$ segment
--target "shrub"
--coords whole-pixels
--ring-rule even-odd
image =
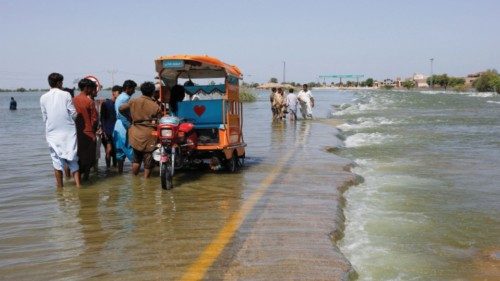
[[[500,77],[497,72],[496,70],[488,70],[481,74],[481,75],[475,82],[474,80],[474,85],[475,89],[479,92],[488,92],[495,91],[495,89],[498,93],[498,86],[500,83]]]
[[[465,92],[470,90],[470,87],[464,84],[460,84],[453,86],[453,90],[459,92]]]
[[[240,96],[239,98],[241,102],[254,102],[257,100],[257,96],[254,92],[254,91],[248,88],[244,87],[243,86],[240,90]]]

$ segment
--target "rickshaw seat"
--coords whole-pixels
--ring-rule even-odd
[[[223,102],[225,100],[219,99],[217,100],[205,100],[187,101],[183,101],[178,103],[178,110],[177,115],[181,118],[185,118],[194,123],[195,127],[200,129],[209,128],[219,128],[224,125]]]

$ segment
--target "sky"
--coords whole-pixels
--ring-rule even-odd
[[[75,80],[89,74],[97,76],[105,86],[111,86],[113,76],[116,84],[120,84],[126,79],[132,79],[139,83],[154,79],[154,59],[162,55],[179,54],[205,54],[216,57],[227,63],[237,65],[242,71],[246,82],[266,82],[273,76],[281,82],[283,75],[283,62],[286,62],[286,80],[297,82],[319,82],[318,75],[333,74],[360,74],[377,79],[409,77],[416,73],[429,74],[431,70],[430,59],[433,58],[433,73],[447,73],[453,76],[462,76],[491,68],[500,69],[500,1],[492,0],[450,0],[392,1],[388,0],[318,1],[205,0],[178,1],[128,0],[117,1],[93,0],[0,0],[0,88],[47,88],[47,76],[52,72],[59,72],[65,76],[65,86],[72,86]]]

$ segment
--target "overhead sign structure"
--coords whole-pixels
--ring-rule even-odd
[[[340,82],[338,83],[342,84],[342,78],[347,78],[345,79],[351,78],[355,78],[358,84],[359,84],[359,78],[363,78],[364,76],[365,75],[357,74],[334,74],[330,75],[320,75],[319,78],[324,80],[325,81],[327,79],[340,79]]]

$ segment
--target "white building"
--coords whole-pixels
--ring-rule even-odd
[[[426,76],[423,74],[419,74],[415,73],[412,78],[415,82],[415,86],[419,88],[427,88],[430,86],[427,84],[427,80],[428,76]]]

